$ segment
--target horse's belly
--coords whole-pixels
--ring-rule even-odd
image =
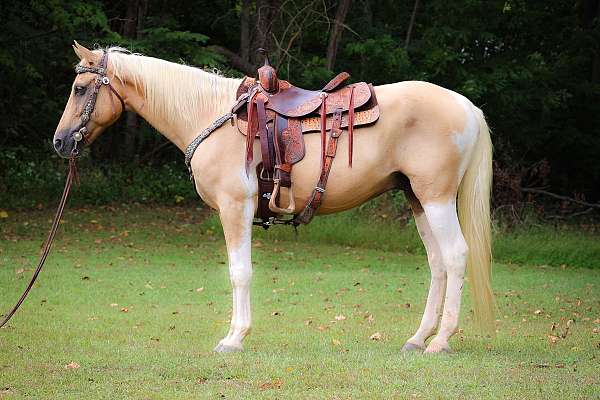
[[[392,163],[386,162],[387,147],[381,144],[376,132],[371,128],[355,129],[352,169],[349,167],[348,144],[347,134],[343,134],[338,141],[338,146],[336,154],[327,183],[323,202],[318,210],[318,214],[332,213],[351,209],[378,195],[395,187],[396,183],[394,179]],[[293,167],[292,174],[292,187],[296,204],[296,212],[300,212],[308,202],[321,174],[321,147],[319,134],[305,135],[306,154],[304,159]],[[287,206],[288,193],[282,190],[281,205]]]

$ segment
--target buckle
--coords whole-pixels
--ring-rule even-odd
[[[260,179],[264,181],[273,181],[273,177],[269,176],[269,173],[263,168],[261,168],[261,171],[259,175]]]

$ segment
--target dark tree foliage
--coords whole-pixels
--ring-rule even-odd
[[[415,0],[351,0],[343,24],[343,35],[336,36],[337,50],[332,58],[330,42],[339,2],[331,0],[181,1],[157,0],[39,0],[35,1],[0,2],[0,132],[1,153],[22,149],[24,154],[52,154],[49,143],[69,93],[76,59],[70,47],[73,38],[89,46],[121,45],[134,51],[200,67],[217,68],[226,74],[240,76],[252,70],[258,59],[252,49],[266,43],[282,77],[309,87],[317,87],[340,70],[348,70],[354,79],[381,84],[411,79],[427,80],[464,94],[484,110],[492,128],[498,170],[520,172],[520,186],[542,186],[558,193],[585,195],[589,201],[600,198],[600,0],[424,0],[415,5]],[[142,123],[135,141],[126,140],[127,124],[122,120],[93,147],[92,158],[100,164],[104,161],[159,163],[181,158],[177,150],[163,145],[164,139]],[[545,165],[543,178],[535,174],[539,165]]]

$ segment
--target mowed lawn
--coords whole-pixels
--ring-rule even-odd
[[[416,330],[423,310],[430,274],[422,252],[408,253],[402,238],[414,237],[414,227],[398,227],[398,249],[371,246],[373,237],[343,243],[344,229],[338,230],[341,238],[312,240],[309,232],[328,231],[319,219],[307,230],[302,227],[298,240],[282,226],[265,233],[256,228],[252,293],[254,327],[243,353],[215,354],[211,350],[227,332],[231,307],[230,290],[224,244],[216,219],[198,208],[106,207],[94,209],[67,210],[57,241],[35,288],[8,326],[0,331],[0,398],[77,399],[277,398],[282,399],[495,398],[600,399],[600,268],[586,268],[570,265],[518,264],[494,264],[494,286],[498,302],[497,338],[480,337],[472,322],[469,295],[465,296],[460,331],[451,342],[453,354],[430,356],[400,353],[401,346]],[[27,283],[49,225],[51,210],[10,214],[0,221],[0,312],[7,312]],[[588,239],[582,252],[599,242]]]

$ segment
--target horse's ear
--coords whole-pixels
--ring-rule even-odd
[[[92,51],[86,48],[85,46],[81,45],[76,41],[75,40],[73,46],[74,51],[79,58],[83,61],[84,60],[94,64],[100,61],[100,56]]]

